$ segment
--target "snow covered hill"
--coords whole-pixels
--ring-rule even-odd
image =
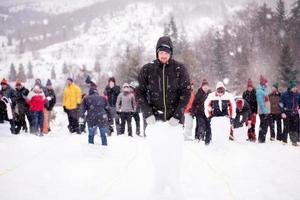
[[[109,145],[107,150],[100,146],[100,138],[96,137],[96,145],[87,145],[87,135],[69,135],[65,123],[66,117],[63,113],[61,106],[55,110],[58,114],[56,120],[52,125],[52,132],[44,137],[39,137],[24,133],[17,135],[10,135],[7,124],[0,124],[0,199],[11,200],[35,200],[39,199],[76,200],[86,199],[91,200],[112,200],[129,199],[136,200],[145,199],[154,200],[151,190],[151,184],[153,180],[153,174],[152,161],[149,155],[148,140],[140,137],[114,136],[108,138]],[[181,181],[183,196],[182,200],[196,200],[200,199],[211,200],[221,199],[226,200],[280,200],[284,199],[295,200],[300,198],[297,188],[300,178],[300,164],[299,149],[291,146],[285,146],[276,142],[267,142],[265,145],[245,142],[246,134],[242,129],[236,133],[237,141],[231,142],[227,140],[228,134],[224,132],[228,125],[224,119],[213,121],[213,142],[210,146],[206,146],[202,143],[184,142]]]

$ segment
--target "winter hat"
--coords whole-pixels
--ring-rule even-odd
[[[47,86],[52,86],[52,83],[50,79],[48,79],[46,85]]]
[[[67,77],[67,80],[73,82],[73,80],[70,76],[68,79]]]
[[[264,86],[267,86],[265,85],[269,82],[268,81],[263,75],[260,75],[260,84]]]
[[[8,83],[6,79],[4,77],[1,82],[1,85],[8,85]]]
[[[20,80],[16,80],[16,86],[21,86],[22,84]]]
[[[89,91],[89,95],[98,94],[98,92],[96,88],[90,88]]]
[[[278,90],[279,86],[279,83],[277,82],[272,85],[272,86]]]
[[[97,88],[97,84],[96,86],[95,81],[93,81],[91,77],[90,78],[89,74],[85,81],[86,84],[90,84],[92,86],[90,87]]]
[[[295,80],[291,80],[288,84],[288,88],[290,91],[293,87],[297,86],[297,81]]]
[[[249,78],[247,82],[247,88],[252,87],[250,88],[254,88],[253,81]]]
[[[41,85],[41,79],[36,79],[35,82],[35,84],[40,85]]]
[[[123,87],[123,91],[128,92],[129,92],[129,87],[130,87],[128,83],[124,83],[122,89]]]
[[[203,79],[201,86],[201,87],[205,85],[209,85],[208,81],[206,80],[208,79]]]
[[[236,101],[236,105],[239,110],[241,110],[243,108],[244,104],[244,100],[242,99],[237,99]]]
[[[164,37],[160,37],[157,43],[156,48],[157,57],[158,57],[158,53],[159,51],[163,51],[168,53],[172,55],[173,53],[173,45],[170,37],[168,36],[162,36]]]
[[[223,82],[218,82],[216,86],[216,89],[223,88],[226,90],[226,88]]]

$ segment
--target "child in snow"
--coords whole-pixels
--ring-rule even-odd
[[[209,94],[204,104],[206,117],[210,119],[213,117],[222,117],[227,116],[231,119],[230,120],[231,125],[233,125],[233,120],[236,116],[236,105],[233,96],[229,93],[227,92],[223,82],[218,82],[216,86],[216,91]],[[234,136],[232,132],[230,132],[229,140],[234,140]]]
[[[256,122],[256,118],[258,106],[256,96],[256,92],[255,88],[251,79],[248,79],[247,84],[247,89],[243,94],[243,99],[247,101],[249,103],[251,110],[251,123],[248,128],[248,140],[252,142],[255,142],[256,140],[255,128]]]
[[[231,129],[231,135],[233,135],[233,129],[235,128],[239,128],[244,126],[242,125],[246,124],[247,127],[251,126],[251,110],[249,105],[248,102],[241,97],[237,97],[235,98],[236,106],[236,116],[233,120],[233,123]]]
[[[33,126],[33,132],[36,136],[37,135],[43,136],[44,114],[43,110],[44,110],[45,103],[47,103],[47,100],[43,91],[39,85],[35,85],[33,89],[29,94],[26,101],[29,105],[29,109],[31,113],[32,117],[31,118]]]
[[[196,126],[196,130],[195,139],[198,140],[204,140],[206,145],[210,144],[211,136],[211,129],[209,120],[206,116],[204,110],[204,103],[208,96],[210,92],[209,88],[209,84],[207,80],[203,79],[201,86],[198,91],[192,106],[192,111],[191,109],[192,116],[196,116],[196,122],[197,120]]]
[[[119,95],[117,99],[116,108],[117,112],[120,114],[121,120],[121,128],[120,133],[123,134],[124,134],[125,130],[125,125],[127,122],[128,132],[128,136],[132,137],[132,128],[131,124],[132,120],[132,115],[135,110],[136,110],[135,97],[130,91],[130,89],[129,84],[125,83],[123,86],[122,91]]]
[[[96,131],[97,128],[99,128],[102,144],[103,146],[107,146],[106,127],[110,118],[110,114],[108,105],[107,101],[104,97],[100,96],[96,88],[91,87],[89,90],[89,95],[84,98],[81,106],[82,110],[81,111],[83,116],[86,111],[87,113],[86,120],[87,120],[89,136],[88,137],[88,141],[90,144],[94,144],[94,138]],[[79,119],[82,120],[84,119]]]

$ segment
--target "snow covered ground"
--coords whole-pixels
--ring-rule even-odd
[[[44,137],[39,137],[24,133],[17,135],[10,135],[8,123],[0,125],[0,200],[33,200],[38,199],[77,200],[112,200],[129,199],[133,200],[152,199],[151,186],[153,179],[153,169],[148,146],[148,140],[140,137],[114,136],[108,138],[108,148],[100,147],[100,137],[96,137],[96,145],[87,144],[87,135],[70,135],[67,130],[67,119],[60,108],[56,108],[58,115],[56,119],[52,124],[52,132]],[[255,144],[246,142],[245,128],[236,131],[237,141],[231,142],[227,140],[228,136],[227,132],[228,126],[225,119],[215,119],[213,123],[213,143],[209,146],[192,141],[184,143],[181,174],[181,182],[184,199],[189,200],[203,199],[208,200],[280,200],[284,199],[293,200],[300,199],[299,185],[300,181],[300,149],[289,145],[285,146],[277,142],[268,142],[264,144]]]

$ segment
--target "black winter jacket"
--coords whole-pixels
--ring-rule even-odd
[[[47,92],[49,97],[50,95],[51,99],[48,103],[48,105],[46,105],[46,109],[49,111],[52,111],[54,106],[55,106],[56,102],[56,97],[55,93],[53,89],[48,89],[47,87]]]
[[[84,114],[87,110],[87,115],[86,119],[88,124],[88,127],[92,127],[96,126],[105,127],[108,123],[108,119],[110,119],[110,116],[109,107],[106,99],[98,94],[95,90],[94,92],[92,92],[87,96],[84,99],[81,106],[82,109],[81,114]]]
[[[172,117],[181,120],[183,116],[184,110],[189,100],[191,94],[190,81],[188,73],[185,67],[180,63],[172,59],[169,63],[165,65],[156,60],[154,62],[147,64],[142,68],[138,77],[139,85],[137,89],[137,99],[140,104],[143,113],[146,118],[153,115],[159,120],[167,121]]]
[[[191,112],[193,116],[202,117],[207,117],[205,116],[204,107],[204,103],[210,92],[206,93],[201,89],[203,88],[199,88],[199,89],[196,95],[195,99],[193,103]]]
[[[108,86],[106,86],[104,93],[105,97],[106,95],[108,99],[108,103],[110,107],[116,107],[117,98],[120,93],[120,86],[115,86],[112,88],[111,88]]]
[[[244,100],[246,100],[250,106],[251,110],[251,114],[256,113],[257,113],[258,106],[257,101],[256,94],[256,90],[254,89],[250,92],[247,90],[244,92],[242,96]]]
[[[17,88],[16,91],[16,103],[18,107],[18,110],[19,114],[24,114],[29,110],[29,106],[26,102],[26,99],[25,99],[28,95],[29,94],[29,90],[27,88],[23,87],[22,88],[18,90]]]

